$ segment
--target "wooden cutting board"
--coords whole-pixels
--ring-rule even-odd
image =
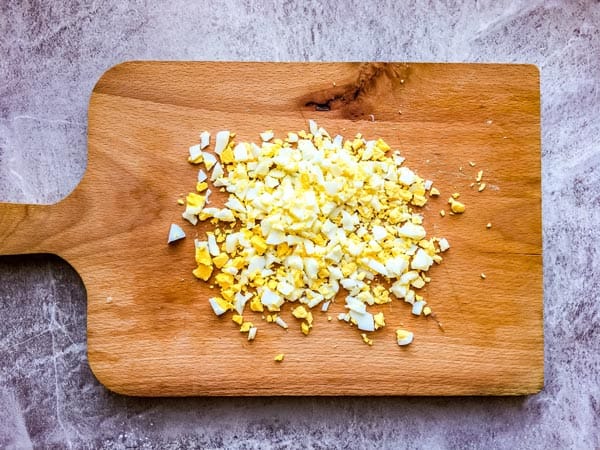
[[[88,168],[79,186],[62,202],[49,206],[0,204],[0,254],[54,252],[69,261],[81,276],[88,294],[88,357],[96,377],[110,389],[123,394],[147,396],[222,395],[503,395],[536,393],[543,385],[543,352],[539,72],[534,66],[489,64],[271,63],[126,62],[103,74],[90,98]],[[317,311],[313,332],[305,338],[286,307],[282,317],[294,326],[287,331],[254,317],[260,328],[256,341],[248,342],[229,318],[219,319],[211,312],[207,299],[213,291],[192,276],[194,235],[203,235],[204,226],[193,227],[181,219],[177,198],[194,188],[197,169],[186,162],[188,147],[197,142],[199,131],[235,130],[238,139],[257,139],[258,132],[272,127],[277,133],[307,128],[307,119],[314,118],[333,135],[382,137],[406,156],[408,165],[443,191],[440,199],[431,199],[425,209],[425,225],[431,235],[446,236],[452,245],[442,264],[431,269],[432,282],[423,291],[444,329],[433,320],[411,316],[408,304],[397,301],[383,307],[388,327],[373,334],[374,346],[363,345],[357,330]],[[439,217],[450,193],[458,191],[468,210],[461,216]],[[170,223],[182,224],[189,237],[175,246],[165,244]],[[394,331],[401,324],[415,333],[414,343],[402,349],[395,344]],[[481,193],[469,186],[481,169],[488,187]],[[335,317],[344,307],[340,301],[329,312]],[[272,361],[277,352],[286,354],[283,364]]]

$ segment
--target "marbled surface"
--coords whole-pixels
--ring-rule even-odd
[[[177,0],[163,4],[147,1],[49,2],[0,0],[0,201],[55,202],[77,185],[86,165],[86,110],[91,88],[106,68],[128,59],[219,60],[368,60],[526,62],[539,65],[542,79],[543,214],[546,364],[546,386],[539,395],[522,398],[255,398],[138,399],[122,397],[106,391],[93,377],[86,362],[85,291],[75,272],[57,257],[0,257],[0,448],[468,448],[600,448],[600,270],[600,243],[600,1],[592,1],[351,2],[281,1],[275,6],[253,1],[194,2]]]

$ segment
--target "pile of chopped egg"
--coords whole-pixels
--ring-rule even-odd
[[[186,195],[183,217],[194,225],[201,221],[210,221],[214,226],[204,240],[195,239],[196,277],[218,287],[219,295],[208,299],[213,310],[219,317],[231,311],[232,319],[252,341],[257,335],[258,326],[244,318],[247,309],[261,314],[265,321],[287,329],[288,325],[279,314],[285,303],[292,303],[292,316],[299,321],[301,332],[308,336],[313,326],[313,308],[325,312],[343,291],[344,312],[337,317],[364,332],[372,332],[386,325],[383,312],[372,314],[368,307],[386,304],[398,299],[411,304],[414,315],[431,315],[431,309],[417,291],[431,281],[426,273],[432,265],[443,261],[440,253],[450,248],[447,239],[427,238],[422,215],[415,209],[426,204],[428,195],[440,195],[439,191],[404,165],[404,158],[381,139],[367,140],[360,134],[347,141],[341,136],[332,137],[311,119],[308,131],[289,132],[284,139],[276,139],[272,130],[260,133],[261,143],[235,142],[233,132],[221,131],[216,134],[213,152],[207,152],[212,137],[205,131],[200,136],[200,143],[190,147],[188,162],[205,166],[199,170],[196,191]],[[228,197],[222,208],[210,204],[211,188],[226,192]],[[411,331],[400,329],[396,331],[398,345],[409,345],[413,338]],[[370,345],[373,340],[361,332],[362,340]],[[464,212],[464,207],[452,208],[455,213]]]

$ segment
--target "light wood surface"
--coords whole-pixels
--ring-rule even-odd
[[[150,396],[211,395],[501,395],[537,393],[543,385],[543,348],[539,74],[534,66],[469,64],[237,63],[133,62],[113,67],[97,82],[90,100],[88,168],[81,183],[64,201],[52,206],[0,205],[0,254],[50,252],[65,258],[80,273],[88,294],[88,357],[95,375],[110,389],[124,394]],[[317,312],[314,329],[306,338],[286,308],[282,315],[292,326],[288,331],[254,318],[260,327],[256,341],[249,343],[229,318],[215,318],[208,304],[211,288],[193,277],[193,238],[206,228],[184,223],[176,199],[194,188],[196,169],[186,162],[187,150],[203,129],[236,131],[239,139],[257,139],[257,133],[271,127],[278,133],[306,128],[310,117],[334,134],[382,137],[406,156],[408,165],[443,191],[440,200],[431,199],[424,211],[428,234],[447,237],[452,246],[441,265],[430,270],[432,281],[423,292],[443,326],[443,332],[433,320],[411,316],[408,304],[396,301],[383,307],[388,326],[375,334],[372,348],[362,343],[357,330]],[[468,210],[463,216],[438,216],[450,193],[458,191]],[[414,343],[402,349],[394,342],[394,330],[401,324],[415,332]],[[175,246],[165,245],[170,223],[181,224],[189,237]],[[488,188],[480,193],[468,186],[482,168]],[[329,312],[333,317],[344,308],[340,301]],[[272,361],[277,352],[286,354],[283,364]],[[330,111],[315,111],[315,105],[328,106]]]

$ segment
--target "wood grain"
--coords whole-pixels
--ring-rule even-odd
[[[89,166],[79,187],[63,201],[53,206],[0,205],[0,254],[51,252],[68,260],[81,275],[88,294],[88,357],[95,375],[110,389],[124,394],[150,396],[211,395],[493,395],[531,394],[543,386],[543,344],[540,168],[540,108],[538,71],[534,66],[469,64],[237,63],[130,62],[112,68],[97,82],[89,103]],[[288,332],[254,318],[260,324],[257,340],[249,344],[229,319],[215,318],[207,302],[211,288],[193,278],[193,237],[205,229],[182,223],[177,197],[193,189],[196,169],[185,162],[188,146],[197,141],[199,130],[231,129],[242,139],[256,139],[258,131],[271,127],[277,132],[306,128],[306,120],[313,117],[333,134],[379,136],[403,151],[409,165],[444,191],[440,200],[432,199],[424,210],[426,227],[432,235],[447,236],[452,246],[442,265],[431,268],[432,281],[423,292],[444,326],[442,332],[433,320],[412,317],[406,304],[399,302],[384,306],[388,327],[374,335],[374,347],[363,345],[356,330],[318,313],[313,331],[307,338],[293,325]],[[438,216],[449,194],[458,190],[468,209],[463,216]],[[182,224],[189,238],[174,246],[166,246],[167,229],[172,222]],[[415,332],[415,342],[404,349],[395,345],[393,332],[401,324]],[[469,186],[480,168],[489,187],[480,194]],[[283,364],[273,363],[274,354],[286,353]],[[343,309],[340,303],[332,307],[331,316]],[[295,325],[287,308],[283,318]]]

